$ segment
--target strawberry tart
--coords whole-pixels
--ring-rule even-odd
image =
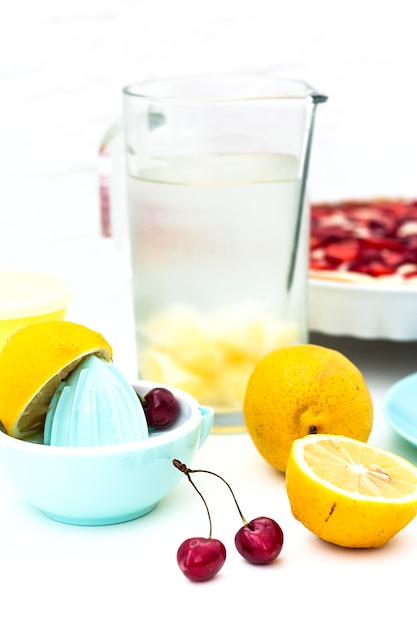
[[[417,200],[381,198],[377,199],[319,203],[311,205],[309,305],[309,330],[328,334],[353,336],[364,339],[384,339],[404,341],[413,341],[417,339]]]
[[[417,284],[417,200],[393,199],[372,199],[329,203],[313,204],[311,208],[310,261],[310,277],[355,282],[373,282],[387,281],[394,284]]]

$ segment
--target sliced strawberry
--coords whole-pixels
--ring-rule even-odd
[[[354,271],[376,277],[397,273],[406,278],[416,275],[413,267],[417,267],[417,200],[372,199],[364,201],[347,201],[336,203],[324,203],[312,205],[311,220],[310,266],[315,269]]]
[[[399,267],[404,264],[408,261],[407,257],[407,253],[403,251],[395,251],[386,249],[381,251],[381,260],[386,266],[394,268]]]
[[[332,263],[338,264],[341,263],[351,262],[359,258],[360,246],[358,241],[353,239],[348,239],[343,241],[331,243],[325,247],[325,252],[326,258]]]
[[[353,264],[350,268],[350,270],[356,272],[371,275],[369,276],[378,277],[388,275],[392,275],[395,270],[386,266],[382,263],[377,262],[373,262],[368,264],[364,263]]]
[[[337,270],[338,266],[329,262],[325,259],[322,259],[318,260],[312,260],[310,264],[310,268],[313,270],[322,270],[320,271]]]

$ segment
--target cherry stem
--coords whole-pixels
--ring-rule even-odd
[[[145,399],[139,392],[135,390],[135,392],[140,401],[143,408],[143,409],[147,408],[149,404],[149,400]]]
[[[208,538],[211,539],[212,535],[212,522],[210,512],[206,501],[202,494],[197,487],[191,478],[190,473],[195,470],[190,470],[187,466],[175,458],[173,461],[174,466],[186,475],[189,481],[201,498],[205,506],[209,521],[209,533]]]
[[[193,473],[203,473],[210,474],[221,480],[228,488],[232,496],[236,506],[239,514],[244,525],[249,524],[243,515],[234,493],[229,483],[220,475],[212,471],[199,469],[194,469],[188,468],[185,464],[175,458],[173,461],[174,466],[182,472],[187,475],[187,477],[191,483],[200,495],[205,503],[208,514],[210,520],[210,515],[208,511],[207,505],[203,497],[191,479],[190,474]],[[211,519],[210,521],[210,531],[211,529]]]

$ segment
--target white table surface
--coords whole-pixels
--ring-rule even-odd
[[[241,523],[235,506],[224,485],[212,477],[198,474],[198,483],[209,504],[213,521],[213,535],[225,543],[228,554],[225,565],[217,577],[208,583],[193,584],[182,575],[176,563],[176,550],[184,538],[208,534],[208,523],[203,504],[186,479],[149,515],[127,523],[102,527],[77,527],[52,521],[23,501],[0,475],[0,526],[2,542],[0,553],[0,579],[2,623],[9,626],[37,623],[45,625],[117,625],[149,623],[179,625],[226,623],[231,619],[242,626],[255,624],[329,624],[408,623],[415,618],[415,565],[417,558],[417,518],[383,548],[376,550],[349,550],[326,544],[314,536],[292,517],[285,490],[284,476],[270,468],[256,451],[246,433],[234,435],[211,435],[197,454],[193,466],[219,472],[230,482],[247,520],[263,514],[275,518],[284,530],[284,547],[279,559],[271,566],[255,567],[245,562],[234,549],[233,538]],[[128,375],[134,375],[133,329],[127,273],[115,260],[111,242],[79,242],[77,254],[70,259],[62,247],[57,252],[49,248],[31,267],[54,269],[67,277],[74,292],[67,317],[103,332],[114,348],[114,362]],[[374,426],[370,441],[396,452],[417,464],[417,450],[399,438],[384,421],[381,410],[383,397],[390,385],[402,377],[417,370],[417,344],[330,337],[313,333],[310,341],[336,348],[348,356],[362,371],[372,393],[375,409]]]

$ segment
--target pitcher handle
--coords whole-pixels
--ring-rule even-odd
[[[122,126],[121,122],[117,122],[107,129],[104,134],[99,145],[98,156],[99,195],[99,206],[101,233],[103,237],[112,237],[114,234],[114,228],[112,228],[112,204],[111,191],[112,161],[114,157],[115,141],[122,133]]]

